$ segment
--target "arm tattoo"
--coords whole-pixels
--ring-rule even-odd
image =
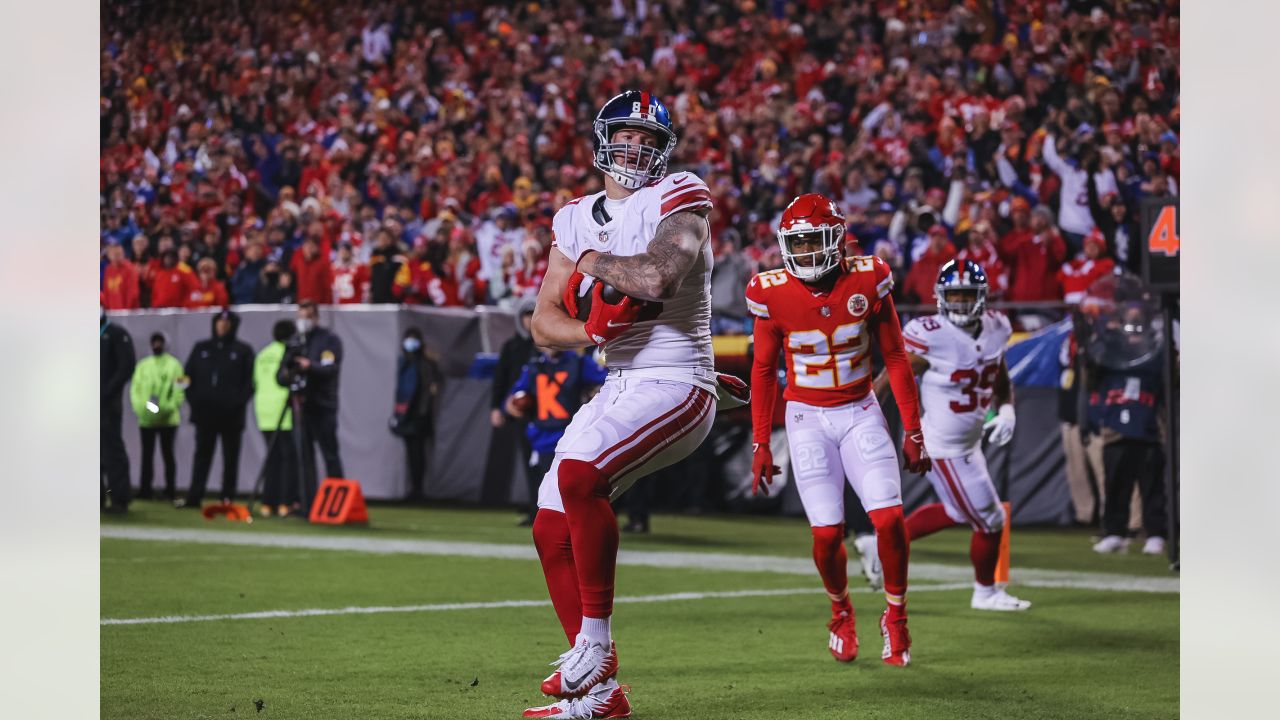
[[[679,287],[683,278],[696,261],[709,232],[707,221],[702,215],[688,210],[672,214],[661,222],[645,252],[634,256],[593,255],[591,269],[584,271],[612,285],[623,293],[644,300],[659,300],[670,299]]]

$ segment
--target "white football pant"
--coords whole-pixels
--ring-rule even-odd
[[[869,395],[860,401],[842,406],[823,408],[789,400],[786,407],[786,425],[792,466],[798,492],[811,526],[833,526],[844,522],[844,483],[847,479],[867,512],[901,504],[901,480],[896,452],[885,419],[875,398]]]
[[[610,478],[612,501],[624,492],[638,479],[675,463],[691,454],[707,436],[713,423],[716,406],[715,393],[680,381],[620,376],[611,373],[597,395],[575,414],[557,446],[554,461],[539,487],[537,507],[564,513],[558,478],[561,459],[575,459],[588,462]]]

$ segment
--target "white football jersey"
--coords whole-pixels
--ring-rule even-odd
[[[714,392],[714,360],[710,330],[710,287],[713,258],[710,243],[704,243],[700,255],[683,279],[674,298],[664,303],[661,314],[655,320],[640,322],[604,347],[608,368],[633,370],[635,375],[685,379],[693,368],[699,368],[712,379],[687,380]],[[553,220],[554,246],[575,264],[588,249],[625,257],[645,253],[660,222],[674,212],[712,208],[710,194],[704,182],[692,173],[680,172],[640,188],[627,198],[620,212],[614,212],[608,223],[600,224],[593,215],[593,207],[604,195],[603,191],[571,201],[558,211]]]
[[[501,276],[503,248],[511,247],[516,267],[523,270],[523,255],[521,251],[525,236],[525,230],[518,226],[503,230],[499,229],[496,223],[490,222],[482,225],[475,233],[477,252],[481,264],[480,277],[490,280]]]
[[[980,445],[983,425],[992,399],[994,384],[1012,331],[1008,318],[1002,313],[990,309],[981,316],[981,329],[976,338],[941,315],[918,317],[910,321],[902,330],[906,350],[927,359],[930,366],[922,375],[920,386],[922,410],[922,426],[926,448],[932,457],[949,458],[964,456]]]

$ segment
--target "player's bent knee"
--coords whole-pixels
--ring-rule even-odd
[[[567,500],[587,500],[594,496],[607,498],[609,494],[609,483],[605,474],[586,461],[570,459],[560,461],[559,468],[558,485],[562,499]]]
[[[987,533],[998,533],[1002,531],[1005,523],[1005,512],[1001,503],[995,503],[990,507],[982,509],[979,513],[979,518],[982,523],[982,527],[977,528],[979,531]]]
[[[815,547],[826,549],[833,549],[843,542],[844,534],[844,524],[836,524],[838,525],[818,526],[813,526],[811,529],[814,540]]]
[[[887,531],[897,525],[905,522],[903,511],[901,504],[889,507],[881,508],[869,512],[868,516],[877,532]]]

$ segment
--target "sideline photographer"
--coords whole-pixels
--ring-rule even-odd
[[[278,383],[301,395],[303,441],[300,467],[303,480],[305,497],[301,499],[308,506],[316,491],[318,483],[316,472],[315,445],[318,444],[324,460],[327,477],[341,478],[345,476],[338,446],[337,425],[339,379],[343,355],[341,339],[329,330],[319,326],[319,310],[313,301],[305,300],[299,303],[295,335],[290,339],[277,376]]]
[[[294,505],[299,502],[294,443],[292,436],[293,424],[292,411],[288,409],[290,390],[278,382],[278,375],[287,347],[286,343],[294,336],[294,323],[281,319],[272,326],[272,341],[260,351],[254,361],[255,392],[254,399],[255,420],[269,450],[264,462],[262,504],[258,511],[266,518],[274,514],[285,517],[295,510]]]

